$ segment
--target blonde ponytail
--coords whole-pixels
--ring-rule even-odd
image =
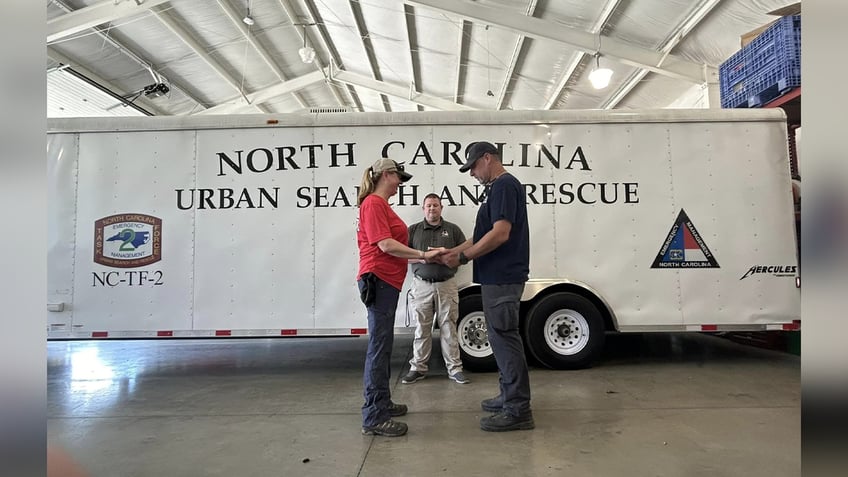
[[[373,179],[372,168],[373,167],[369,167],[364,171],[359,190],[357,202],[357,206],[361,205],[365,198],[373,192],[376,186],[375,182],[377,182]]]

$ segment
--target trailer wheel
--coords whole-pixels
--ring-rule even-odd
[[[483,311],[481,294],[472,294],[461,299],[459,305],[459,316],[457,324],[457,332],[461,358],[463,367],[471,371],[492,371],[498,368],[488,338],[487,327]]]
[[[557,369],[578,369],[588,367],[597,359],[603,348],[605,328],[603,319],[600,312],[592,302],[580,295],[569,292],[557,292],[541,298],[529,311],[523,329],[526,344],[532,356],[546,367]]]

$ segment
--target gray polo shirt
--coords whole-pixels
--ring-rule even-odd
[[[430,225],[425,219],[408,227],[409,247],[419,250],[427,251],[429,247],[437,247],[452,248],[466,241],[466,237],[458,226],[442,219],[439,225]],[[411,265],[413,273],[423,279],[430,281],[443,281],[453,277],[457,270],[441,264],[422,264],[416,263]]]

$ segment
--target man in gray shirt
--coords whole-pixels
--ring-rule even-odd
[[[454,278],[457,268],[452,268],[440,263],[423,263],[423,261],[412,262],[413,281],[410,290],[410,301],[417,320],[413,345],[413,356],[410,362],[410,371],[402,378],[402,383],[410,384],[425,378],[429,368],[428,364],[432,348],[432,333],[434,316],[438,319],[442,352],[449,378],[462,385],[471,382],[463,373],[459,349],[456,325],[458,317],[458,289]],[[452,248],[465,242],[466,238],[459,227],[442,219],[442,204],[439,196],[431,193],[425,196],[423,206],[424,220],[409,227],[409,247],[427,252],[431,248]]]

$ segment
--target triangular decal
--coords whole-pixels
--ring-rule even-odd
[[[682,208],[679,214],[667,236],[651,268],[720,268],[715,258],[703,240],[692,222]]]

